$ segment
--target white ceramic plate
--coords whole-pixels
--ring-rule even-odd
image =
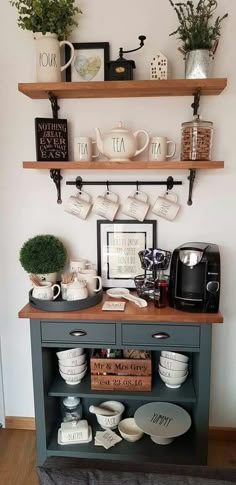
[[[187,411],[182,408],[181,407],[171,403],[161,402],[151,402],[139,407],[136,411],[134,416],[135,422],[139,428],[140,428],[147,434],[156,438],[160,438],[160,440],[174,438],[187,432],[191,425],[191,418]]]

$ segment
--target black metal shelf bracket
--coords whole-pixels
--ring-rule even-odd
[[[193,110],[193,115],[196,116],[198,115],[198,112],[200,104],[201,93],[201,89],[199,87],[193,94],[194,98],[194,102],[191,105],[191,106]]]
[[[193,204],[192,197],[194,183],[196,176],[196,170],[194,169],[190,169],[190,175],[188,176],[189,184],[189,195],[187,203],[190,207]]]
[[[166,186],[166,190],[169,191],[175,186],[182,185],[182,181],[178,181],[174,180],[172,176],[169,176],[166,180],[160,181],[125,181],[110,181],[106,180],[102,181],[84,181],[81,176],[77,176],[76,180],[70,181],[66,181],[66,185],[75,185],[78,190],[81,190],[84,185],[96,186],[100,185],[104,185],[107,187],[118,185],[122,186],[135,185],[136,189],[142,185],[154,186],[155,185]]]
[[[56,95],[49,91],[48,93],[48,97],[51,104],[52,114],[53,119],[58,119],[58,111],[60,110],[60,106],[58,104],[58,97]]]
[[[50,169],[50,176],[53,181],[55,184],[57,191],[57,204],[62,204],[61,193],[61,181],[63,178],[61,174],[61,170],[57,169]]]
[[[61,181],[63,178],[61,174],[61,170],[59,169],[50,169],[50,176],[51,178],[55,184],[57,191],[57,203],[60,204],[62,203],[61,194]],[[58,104],[58,97],[54,94],[52,92],[48,92],[48,97],[51,104],[52,114],[53,119],[58,120],[58,112],[60,108]]]

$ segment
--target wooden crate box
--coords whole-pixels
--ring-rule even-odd
[[[146,359],[113,359],[97,358],[91,357],[90,363],[91,379],[91,390],[107,390],[144,391],[151,391],[152,377],[152,367],[151,356]]]

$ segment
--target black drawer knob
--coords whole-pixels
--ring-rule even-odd
[[[161,332],[157,333],[156,333],[152,335],[152,338],[157,339],[165,339],[170,338],[169,334],[163,332],[159,333]]]
[[[87,335],[87,332],[86,332],[82,330],[75,330],[71,332],[70,331],[70,335],[76,337],[82,337]]]

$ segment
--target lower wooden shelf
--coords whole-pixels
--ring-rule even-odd
[[[90,387],[90,376],[88,373],[80,384],[73,386],[66,384],[64,380],[59,376],[54,380],[49,390],[48,395],[52,397],[64,397],[69,395],[74,396],[78,396],[82,398],[99,398],[104,399],[112,397],[113,400],[120,399],[120,400],[125,399],[135,400],[139,399],[143,401],[161,401],[168,402],[191,403],[196,403],[196,396],[191,375],[180,388],[176,389],[168,388],[157,375],[153,375],[152,391],[146,392],[104,391],[92,391]]]
[[[176,160],[157,162],[159,161],[141,161],[133,160],[125,162],[119,161],[114,162],[112,161],[104,161],[99,161],[83,162],[69,161],[65,162],[61,161],[56,162],[48,161],[39,162],[35,161],[23,161],[23,168],[28,169],[54,169],[77,170],[143,170],[151,170],[155,169],[160,170],[167,170],[171,169],[175,170],[206,169],[224,169],[224,161],[180,161]]]
[[[124,440],[108,450],[94,445],[94,440],[89,443],[85,444],[59,445],[57,442],[57,431],[56,429],[47,447],[47,457],[56,456],[76,458],[104,459],[111,460],[143,462],[182,464],[189,465],[196,464],[196,444],[194,431],[191,430],[181,437],[176,438],[174,442],[167,446],[156,445],[149,436],[145,435],[140,441],[133,443],[128,442]],[[93,438],[97,430],[102,430],[93,426]]]

